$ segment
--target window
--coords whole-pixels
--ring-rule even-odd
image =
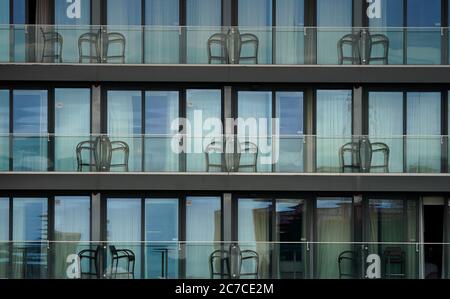
[[[9,148],[9,119],[10,121],[9,114],[10,114],[9,109],[9,90],[0,90],[0,171],[5,171],[9,170],[9,155],[10,157]]]
[[[90,140],[91,124],[90,120],[91,116],[90,109],[91,106],[90,89],[55,89],[55,171],[76,171],[77,167],[76,148],[79,143],[85,141]]]
[[[9,45],[9,30],[7,26],[4,25],[10,24],[10,0],[0,0],[0,46],[1,44],[0,51],[0,62],[8,62],[9,60],[9,47],[6,45]]]
[[[305,24],[304,19],[304,0],[278,0],[276,3],[276,26],[279,27],[276,31],[276,64],[304,64],[304,48],[305,43],[304,32],[304,28]]]
[[[9,198],[0,198],[0,279],[6,279],[8,274],[9,253],[9,243],[6,242],[9,241]]]

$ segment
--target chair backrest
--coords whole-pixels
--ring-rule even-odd
[[[380,169],[385,173],[389,173],[390,171],[389,163],[390,157],[390,149],[388,145],[384,143],[378,142],[374,142],[376,143],[371,143],[372,149],[372,159],[378,155],[379,154],[383,155],[383,160],[382,164],[373,164],[372,162],[371,169],[373,170]]]
[[[240,272],[239,276],[242,277],[253,276],[253,278],[258,279],[259,277],[259,264],[260,260],[259,255],[256,251],[250,250],[242,250],[244,251],[240,251],[240,257],[239,255],[240,263]],[[250,265],[250,270],[247,272],[244,270],[248,267],[245,265]]]
[[[118,60],[118,62],[123,64],[125,63],[126,47],[126,40],[125,36],[121,33],[117,32],[109,32],[111,33],[106,33],[104,42],[106,46],[105,45],[104,50],[105,52],[103,56],[105,62],[112,62],[109,60]],[[118,54],[114,55],[110,54],[111,47],[112,45],[116,45],[119,47],[118,52]]]
[[[62,35],[54,31],[50,31],[46,32],[41,26],[40,30],[43,37],[43,43],[44,41],[41,58],[41,62],[45,62],[45,59],[48,58],[53,60],[53,63],[56,59],[59,63],[63,63],[63,57],[62,53],[64,41]],[[56,46],[57,52],[54,51]]]
[[[360,64],[361,60],[360,49],[360,38],[358,34],[349,34],[345,35],[339,40],[337,44],[338,52],[338,62],[341,66],[346,61],[352,62],[350,63],[352,64]],[[351,48],[351,54],[350,56],[346,55],[345,50],[346,46]]]
[[[361,172],[369,172],[370,170],[372,159],[372,145],[369,139],[365,138],[361,138],[358,140],[349,142],[345,144],[340,148],[339,153],[341,172],[346,172],[346,170]]]
[[[222,63],[228,64],[229,62],[229,53],[228,49],[229,45],[229,38],[228,34],[222,33],[215,33],[208,39],[207,43],[208,59],[208,63],[211,64],[214,60],[218,60]],[[214,54],[214,49],[218,46],[220,51],[218,55]]]
[[[83,34],[79,37],[78,43],[79,53],[79,62],[82,63],[84,59],[88,59],[90,63],[93,61],[99,63],[101,62],[100,47],[100,37],[101,33],[100,30],[96,33],[92,32],[88,32]],[[88,54],[84,54],[84,50],[86,46],[88,49]]]
[[[257,166],[259,154],[259,149],[258,147],[255,143],[247,141],[245,142],[238,143],[239,147],[237,150],[237,155],[236,153],[238,165],[237,164],[238,170],[245,169],[250,169],[254,172],[257,172]]]
[[[338,265],[339,277],[340,279],[345,278],[358,278],[357,264],[358,260],[358,253],[354,251],[345,251],[341,253],[340,253],[338,257]],[[346,268],[350,269],[348,270],[350,271],[346,271]]]
[[[209,259],[210,265],[210,274],[212,280],[218,276],[221,278],[229,277],[230,275],[230,264],[229,252],[225,250],[216,250],[211,254]]]
[[[206,167],[206,171],[208,172],[213,168],[220,168],[221,171],[225,167],[224,154],[224,149],[223,142],[216,141],[212,141],[205,149]],[[213,159],[218,156],[220,157],[219,161],[216,160],[218,159]]]
[[[373,61],[382,61],[383,64],[389,64],[389,51],[390,43],[389,39],[386,35],[382,34],[370,34],[369,37],[369,50],[368,61],[369,63]],[[380,56],[373,56],[374,48],[379,46],[382,48],[382,52]]]
[[[243,60],[247,60],[254,61],[255,65],[259,63],[258,59],[259,51],[259,39],[256,35],[249,33],[244,33],[242,34],[238,32],[239,39],[238,42],[239,42],[238,49],[238,63],[239,63]],[[245,51],[249,51],[249,55],[244,55]]]
[[[78,164],[77,170],[78,172],[82,172],[84,167],[89,167],[91,171],[93,167],[96,172],[97,170],[97,164],[98,158],[97,156],[95,142],[93,141],[83,141],[78,144],[76,148],[77,166]],[[84,158],[85,157],[84,153],[87,152],[89,159],[87,163]]]

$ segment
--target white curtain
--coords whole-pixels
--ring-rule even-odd
[[[4,171],[9,170],[9,122],[9,90],[0,90],[0,171]]]
[[[276,35],[276,64],[304,64],[304,44],[305,40],[304,31],[304,0],[278,0],[276,3],[277,28]]]

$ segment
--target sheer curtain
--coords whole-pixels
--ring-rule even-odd
[[[55,169],[58,171],[77,171],[76,147],[80,142],[90,140],[90,131],[91,125],[90,120],[91,116],[90,109],[90,89],[55,89]]]
[[[221,248],[220,244],[214,243],[222,241],[221,230],[221,201],[220,197],[188,197],[186,200],[186,239],[187,243],[186,248],[186,279],[198,278],[202,279],[210,276],[210,272],[209,257],[214,251]]]
[[[140,91],[108,91],[108,133],[111,137],[112,140],[125,142],[128,144],[130,152],[129,161],[129,171],[142,171],[142,111],[142,97]],[[113,164],[121,163],[123,160],[123,154],[118,154],[113,157]]]
[[[256,35],[259,40],[259,55],[258,59],[260,64],[272,64],[272,0],[239,0],[238,11],[238,21],[240,33],[251,33]],[[251,56],[254,50],[253,48],[243,46],[242,51],[242,56]],[[248,61],[244,61],[241,63],[248,63]]]
[[[317,244],[317,252],[316,262],[317,278],[322,279],[335,279],[339,278],[338,263],[338,257],[342,252],[352,250],[352,245],[347,243],[352,242],[352,198],[317,198],[316,224],[317,234],[317,241],[322,243]],[[349,263],[342,264],[344,273],[350,273]]]
[[[351,33],[351,28],[353,23],[352,16],[352,0],[317,0],[317,26],[323,28],[318,28],[317,37],[317,64],[328,64],[332,65],[338,63],[338,58],[337,45],[339,40],[345,35]]]
[[[145,63],[170,63],[174,64],[179,63],[180,48],[179,37],[179,0],[146,0],[145,5],[146,26],[145,33]]]
[[[188,28],[187,29],[187,62],[193,64],[204,64],[208,63],[207,48],[207,41],[212,34],[221,32],[221,18],[222,20],[221,0],[186,0],[186,19]]]
[[[317,172],[340,172],[339,154],[340,148],[346,143],[351,141],[352,127],[352,90],[317,90],[317,97],[316,127],[317,131]]]
[[[390,151],[389,160],[389,168],[390,172],[395,172],[399,173],[403,172],[403,164],[404,160],[403,153],[404,142],[403,137],[403,92],[369,92],[369,135],[371,139],[371,142],[380,142],[384,143],[388,146]],[[372,158],[372,165],[382,165],[384,160],[384,155],[374,155]]]
[[[146,111],[145,122],[146,120],[145,157],[145,171],[152,171],[175,172],[179,170],[179,155],[172,149],[173,135],[179,132],[171,130],[174,127],[178,128],[179,108],[179,92],[175,91],[152,91],[146,93],[146,103],[145,107]]]
[[[141,233],[141,198],[107,198],[107,240],[118,249],[128,249],[134,252],[136,259],[135,278],[139,279],[141,276]],[[118,273],[126,271],[126,264],[123,260],[119,262]],[[111,261],[111,255],[108,247],[107,273],[110,273]],[[117,275],[118,278],[127,278],[129,277]]]
[[[276,4],[277,27],[276,32],[276,64],[304,64],[305,47],[304,49],[305,42],[304,27],[304,0],[278,0]]]
[[[8,272],[9,254],[9,243],[1,243],[9,241],[9,198],[0,198],[0,279],[7,279]]]
[[[408,172],[429,173],[439,173],[441,169],[441,93],[437,92],[411,92],[407,94],[407,130],[408,134],[407,147],[407,168]]]
[[[0,62],[9,62],[9,51],[10,47],[8,46],[10,42],[9,39],[10,32],[8,27],[7,24],[10,24],[10,0],[0,0],[0,45],[2,45],[0,48]]]
[[[0,90],[0,171],[5,171],[9,170],[9,122],[9,90]]]

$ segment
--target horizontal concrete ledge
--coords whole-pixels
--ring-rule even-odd
[[[450,84],[450,66],[445,65],[425,66],[405,66],[401,65],[385,66],[378,65],[364,66],[359,65],[355,66],[349,65],[340,66],[332,65],[327,66],[307,65],[116,65],[94,64],[0,64],[0,81],[9,82],[31,81],[36,82],[145,82],[179,82],[190,83],[194,82],[217,83],[351,83],[368,84],[372,83],[423,84],[429,83],[436,84]]]
[[[329,192],[418,192],[437,193],[450,192],[450,175],[446,174],[440,175],[425,175],[409,174],[405,175],[383,174],[251,174],[173,173],[71,173],[0,173],[0,191],[37,191],[41,190],[68,191],[222,191],[226,192],[247,191]]]

